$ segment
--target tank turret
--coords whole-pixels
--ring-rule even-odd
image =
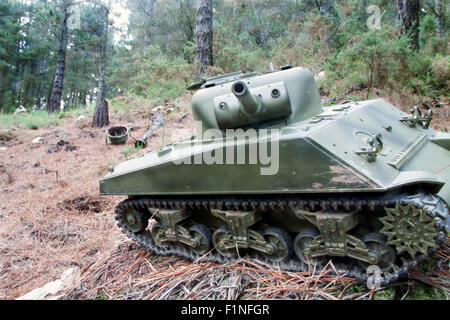
[[[297,68],[285,67],[279,71],[262,74],[254,73],[249,74],[235,73],[223,76],[206,79],[192,88],[198,89],[192,99],[192,105],[195,121],[202,121],[202,130],[213,128],[224,130],[230,128],[247,127],[261,128],[274,123],[292,123],[318,114],[323,111],[320,105],[320,100],[313,74],[305,68]]]

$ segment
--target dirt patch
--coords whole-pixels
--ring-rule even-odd
[[[0,141],[10,141],[17,137],[17,134],[14,133],[14,130],[0,129]]]
[[[8,169],[8,168],[5,164],[0,162],[0,174],[5,173],[7,177],[7,180],[6,180],[8,184],[12,183],[14,181],[14,177],[13,176]]]
[[[0,150],[0,162],[6,166],[15,181],[9,182],[7,172],[0,172],[0,299],[9,299],[16,298],[59,277],[70,265],[88,266],[97,261],[99,257],[113,248],[121,238],[120,232],[115,226],[112,210],[125,197],[119,196],[100,196],[98,181],[106,172],[109,165],[115,165],[125,160],[123,145],[114,146],[105,144],[105,128],[77,128],[75,121],[77,116],[67,116],[63,127],[33,130],[17,128],[14,132],[18,137],[10,141],[0,141],[5,149]],[[143,114],[132,122],[122,122],[111,116],[110,121],[138,128],[135,133],[139,137],[151,123],[151,115]],[[176,120],[185,114],[184,108],[175,111],[165,118],[164,138],[166,144],[179,122]],[[148,142],[148,146],[137,155],[159,148],[162,143],[163,128],[159,128]],[[189,116],[182,120],[186,127],[193,126],[193,118]],[[45,152],[52,147],[62,148],[60,152]],[[68,145],[78,147],[67,152],[63,150]],[[38,144],[31,143],[37,136],[42,138]],[[129,138],[129,144],[135,143]],[[110,114],[114,114],[113,106]]]
[[[62,212],[74,212],[83,214],[90,213],[98,213],[105,210],[111,208],[111,204],[110,200],[100,196],[83,195],[77,197],[73,199],[67,199],[62,202],[57,204],[57,209]]]

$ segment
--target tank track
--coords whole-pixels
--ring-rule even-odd
[[[419,193],[414,195],[398,196],[389,199],[370,197],[356,199],[352,198],[328,199],[283,197],[277,198],[244,198],[240,197],[226,198],[204,198],[200,199],[186,198],[132,198],[119,203],[115,210],[115,218],[119,227],[124,234],[150,251],[158,255],[174,255],[194,261],[222,263],[231,263],[241,261],[240,258],[228,258],[224,257],[214,250],[202,256],[181,245],[175,245],[170,248],[163,248],[156,246],[148,229],[136,234],[129,230],[123,216],[124,211],[129,209],[160,208],[170,209],[189,208],[193,209],[200,208],[230,210],[273,209],[277,207],[282,209],[288,206],[292,208],[308,208],[313,211],[332,207],[336,212],[340,210],[347,212],[351,210],[372,212],[376,207],[383,207],[394,206],[397,201],[402,205],[406,205],[411,202],[419,209],[426,208],[428,215],[436,220],[435,228],[441,234],[434,239],[439,247],[447,238],[448,209],[441,199],[431,194],[425,193]],[[428,256],[424,254],[419,254],[414,259],[401,257],[402,266],[394,266],[392,271],[382,273],[381,285],[385,286],[395,282],[406,275],[408,270],[415,267]],[[295,256],[288,261],[275,263],[257,253],[247,253],[243,258],[248,259],[288,271],[299,272],[311,272],[311,267],[300,261]],[[369,277],[356,261],[333,263],[336,269],[329,268],[334,274],[337,269],[340,275],[365,283]],[[436,247],[428,248],[428,254],[435,253]]]

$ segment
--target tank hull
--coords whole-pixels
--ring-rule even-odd
[[[382,99],[355,103],[349,103],[332,107],[313,118],[286,126],[272,126],[266,135],[254,134],[242,131],[240,135],[224,136],[219,138],[183,141],[146,154],[138,158],[129,160],[115,167],[114,171],[105,176],[100,183],[100,193],[108,194],[137,196],[148,195],[251,194],[277,194],[383,192],[404,186],[419,185],[440,196],[446,203],[450,203],[450,153],[442,142],[450,138],[439,135],[439,144],[433,141],[434,132],[417,126],[413,128],[399,122],[407,115]],[[355,153],[367,144],[367,137],[380,133],[384,146],[375,161],[369,162],[365,156]],[[264,144],[269,150],[264,160],[260,153]],[[256,157],[250,158],[256,152]]]
[[[410,116],[381,99],[358,102],[349,101],[322,110],[313,74],[306,69],[283,67],[280,71],[258,74],[235,73],[207,79],[190,87],[198,89],[192,99],[196,135],[191,139],[166,146],[110,168],[110,172],[100,181],[100,193],[129,196],[115,209],[115,219],[124,233],[153,252],[164,255],[175,254],[196,261],[232,262],[243,256],[292,271],[308,272],[313,264],[324,266],[333,257],[333,271],[342,270],[348,275],[364,282],[370,278],[369,266],[377,266],[383,273],[383,286],[392,283],[437,249],[446,239],[450,225],[449,208],[450,200],[450,135],[430,130],[431,112],[426,116],[415,107]]]

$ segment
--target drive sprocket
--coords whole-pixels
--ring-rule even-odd
[[[411,201],[406,205],[402,205],[397,201],[394,208],[385,208],[386,215],[380,219],[384,226],[379,232],[387,236],[387,244],[394,246],[398,253],[407,252],[413,259],[417,253],[427,254],[429,248],[438,247],[434,238],[441,234],[435,227],[436,221],[428,213],[426,208],[421,209],[417,207]]]

